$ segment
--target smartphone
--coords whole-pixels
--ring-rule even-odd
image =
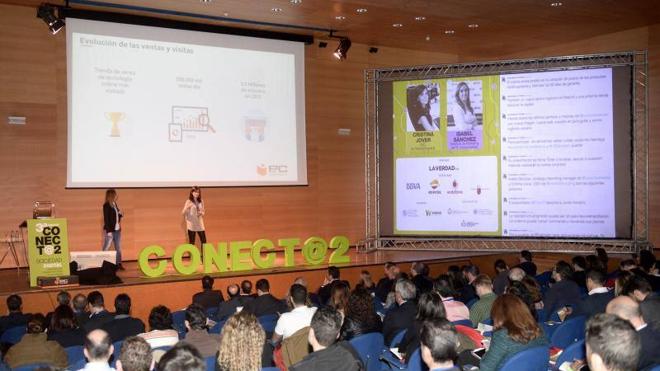
[[[484,348],[476,348],[478,349],[474,349],[471,353],[477,358],[481,360],[481,359],[486,352],[486,349]]]

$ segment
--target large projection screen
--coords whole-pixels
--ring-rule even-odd
[[[633,222],[632,171],[632,67],[574,67],[564,69],[518,73],[507,72],[417,80],[385,81],[378,82],[379,227],[381,236],[444,237],[631,239]]]
[[[68,153],[67,186],[72,188],[85,187],[172,187],[196,185],[205,186],[263,186],[307,184],[306,159],[304,81],[304,43],[267,39],[67,18],[68,126]]]

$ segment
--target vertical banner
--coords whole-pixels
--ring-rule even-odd
[[[30,283],[31,287],[37,286],[37,277],[53,277],[69,275],[69,255],[68,242],[67,223],[66,219],[59,218],[57,219],[32,219],[28,220],[28,249],[29,261]]]

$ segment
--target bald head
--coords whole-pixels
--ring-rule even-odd
[[[239,293],[239,286],[236,284],[232,284],[227,287],[227,292],[230,298],[233,297],[237,296]]]
[[[509,279],[512,281],[522,281],[526,274],[525,271],[520,268],[516,267],[513,267],[509,272]]]
[[[111,339],[107,332],[99,329],[91,331],[86,337],[84,348],[84,353],[90,362],[96,361],[107,362],[114,351]]]
[[[606,307],[606,313],[616,315],[621,318],[628,321],[636,328],[641,327],[644,323],[641,314],[639,304],[634,300],[628,296],[622,295],[611,300]]]

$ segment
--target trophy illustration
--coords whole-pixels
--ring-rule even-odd
[[[113,137],[120,137],[120,131],[118,125],[120,121],[124,120],[125,116],[125,112],[106,112],[105,115],[106,119],[108,119],[112,124],[110,136]]]

